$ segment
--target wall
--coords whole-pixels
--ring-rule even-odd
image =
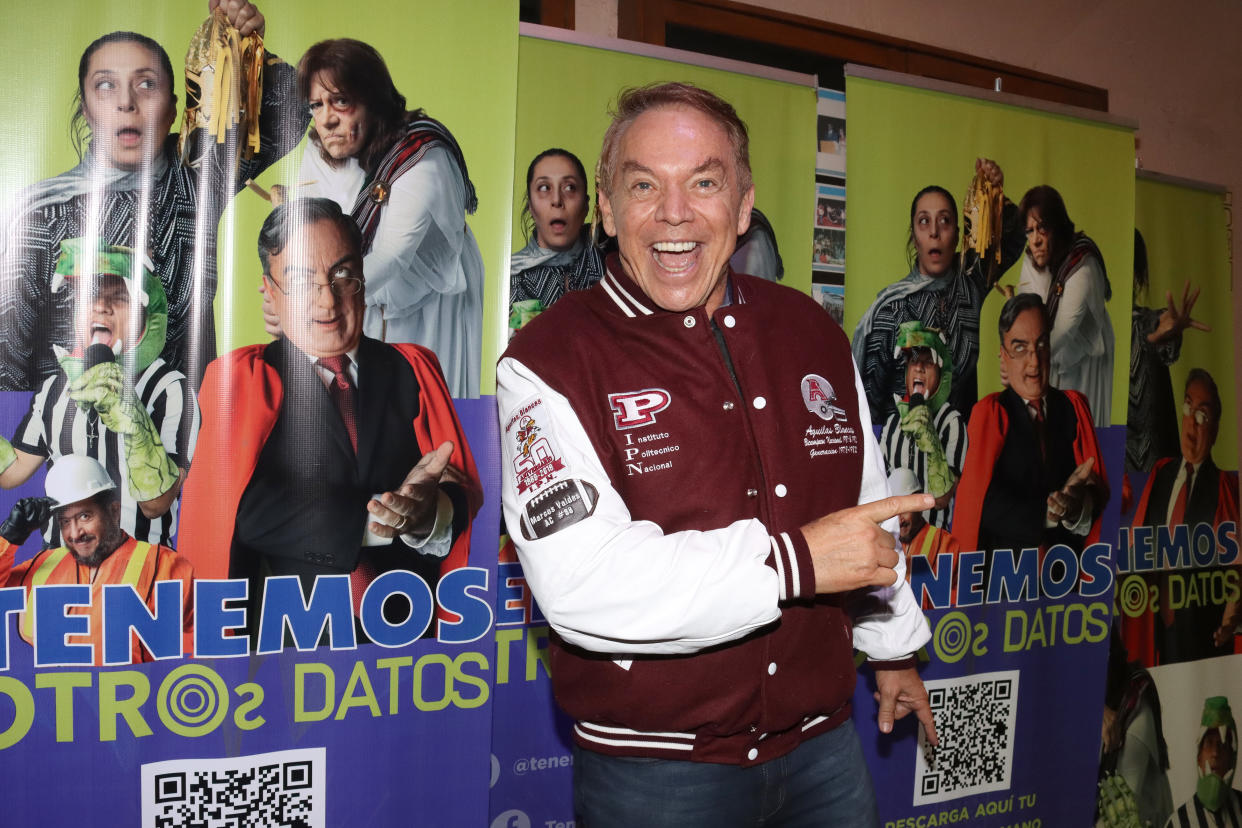
[[[1242,31],[1242,5],[1235,0],[1197,0],[1192,10],[1156,0],[1101,0],[1087,4],[1064,0],[1025,3],[966,0],[932,6],[896,0],[747,0],[753,4],[1001,61],[1109,89],[1111,112],[1139,120],[1139,157],[1146,170],[1223,185],[1236,194],[1242,191],[1242,154],[1237,151],[1242,133],[1242,62],[1238,58],[1238,32]],[[616,36],[616,0],[576,0],[577,30],[598,35]],[[1233,319],[1242,319],[1242,241],[1236,233],[1233,242]],[[1235,334],[1235,384],[1242,384],[1242,357]],[[1241,436],[1242,417],[1234,417]]]

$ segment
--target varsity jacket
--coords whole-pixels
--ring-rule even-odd
[[[732,301],[708,317],[703,306],[681,313],[660,310],[612,260],[602,281],[590,290],[569,293],[515,336],[497,369],[506,521],[533,593],[552,626],[552,679],[558,702],[574,719],[578,745],[604,753],[750,765],[780,756],[848,718],[855,681],[853,645],[877,659],[902,659],[927,641],[929,633],[900,567],[897,586],[872,591],[881,613],[852,623],[847,595],[815,597],[813,564],[800,526],[827,513],[887,496],[886,478],[845,336],[816,303],[794,290],[745,275],[731,276]]]
[[[68,644],[93,644],[96,667],[103,665],[103,586],[130,584],[151,612],[155,611],[155,582],[169,580],[180,580],[182,587],[183,648],[189,653],[193,636],[193,592],[194,568],[188,560],[169,547],[127,538],[93,573],[74,559],[67,547],[45,549],[21,564],[14,564],[17,547],[0,537],[0,587],[24,587],[27,592],[27,610],[18,613],[18,629],[22,638],[33,646],[34,634],[34,614],[28,609],[32,606],[31,591],[36,587],[46,585],[90,585],[90,605],[72,605],[67,614],[89,616],[89,633],[68,636]],[[132,664],[152,660],[150,653],[133,636],[130,657]]]

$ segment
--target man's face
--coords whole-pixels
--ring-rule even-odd
[[[1200,743],[1197,760],[1202,776],[1211,773],[1227,779],[1236,766],[1236,747],[1226,742],[1222,742],[1218,728],[1213,727],[1206,731]],[[1236,743],[1236,731],[1234,737]]]
[[[265,277],[265,287],[285,334],[295,346],[312,357],[319,358],[344,354],[356,347],[361,336],[364,308],[364,292],[360,289],[354,296],[339,288],[349,279],[362,280],[362,261],[346,236],[334,222],[322,220],[303,225],[292,233],[284,250],[269,257],[270,274]]]
[[[912,397],[916,393],[921,394],[925,400],[933,396],[938,388],[942,369],[935,362],[931,348],[913,348],[906,351],[906,387],[907,395]]]
[[[1027,250],[1034,264],[1041,269],[1047,268],[1050,257],[1052,240],[1050,232],[1044,224],[1038,209],[1033,208],[1028,211],[1025,231],[1027,243]]]
[[[921,512],[906,512],[898,515],[899,525],[899,538],[902,543],[907,545],[913,541],[915,537],[922,529],[927,524]]]
[[[143,334],[145,312],[138,306],[136,320],[132,315],[134,308],[131,301],[127,282],[119,276],[109,274],[99,276],[94,279],[83,278],[79,280],[79,289],[86,288],[78,305],[78,320],[76,328],[78,345],[84,350],[94,344],[104,344],[116,353],[134,348]]]
[[[365,106],[341,92],[320,72],[315,74],[311,81],[308,104],[316,133],[320,140],[324,151],[333,159],[338,161],[357,156],[367,141],[368,120]]]
[[[115,499],[105,507],[93,499],[76,502],[60,509],[56,517],[63,541],[73,556],[80,564],[91,567],[97,567],[120,545],[123,535],[120,529],[120,503]]]
[[[1000,359],[1012,389],[1027,402],[1034,402],[1042,398],[1048,387],[1049,367],[1049,340],[1043,317],[1038,308],[1028,308],[1019,314],[1010,329],[1003,335]]]
[[[1219,422],[1214,410],[1214,399],[1208,386],[1203,381],[1195,380],[1187,385],[1183,403],[1180,440],[1181,449],[1184,460],[1197,465],[1203,462],[1209,457],[1218,433]]]
[[[631,123],[619,142],[614,180],[599,193],[604,230],[617,237],[623,269],[660,308],[681,312],[705,304],[711,314],[723,300],[728,262],[740,234],[748,228],[754,197],[753,186],[741,191],[734,152],[725,129],[700,111],[676,105],[646,111]]]

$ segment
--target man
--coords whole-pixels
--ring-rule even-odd
[[[193,454],[199,425],[198,409],[185,375],[169,366],[160,355],[164,347],[168,312],[163,285],[145,262],[139,263],[131,249],[78,238],[63,241],[51,291],[76,291],[76,348],[71,352],[53,345],[62,370],[43,381],[11,443],[0,436],[0,488],[12,488],[26,482],[43,464],[54,466],[64,454],[78,454],[98,459],[120,484],[121,528],[140,540],[167,545],[176,529],[176,501]],[[61,545],[58,523],[52,522],[43,538],[46,546]]]
[[[1199,775],[1195,793],[1190,800],[1177,809],[1165,824],[1166,828],[1234,828],[1242,824],[1242,793],[1231,787],[1236,769],[1238,744],[1237,727],[1226,698],[1219,696],[1205,699],[1201,725],[1204,729],[1198,743],[1196,762]]]
[[[968,429],[969,449],[957,495],[953,532],[964,550],[1020,549],[1065,544],[1078,551],[1098,539],[1101,515],[1108,498],[1108,486],[1090,411],[1082,393],[1058,390],[1049,383],[1049,329],[1044,303],[1037,294],[1021,293],[1006,301],[999,318],[1001,368],[1009,383],[1008,389],[984,397],[972,408]]]
[[[956,567],[960,546],[955,538],[947,530],[931,525],[924,517],[923,513],[915,511],[898,515],[899,529],[898,536],[907,557],[924,556],[929,563],[929,571],[939,576],[940,558],[942,554],[950,555],[945,565],[952,569]],[[896,468],[890,474],[888,479],[890,491],[895,495],[908,495],[923,491],[923,487],[910,469]],[[951,585],[951,600],[956,604],[956,579],[950,571]],[[923,609],[931,608],[929,598],[923,600]],[[906,577],[909,582],[911,575],[908,567]]]
[[[0,529],[0,586],[25,588],[28,608],[18,615],[19,634],[29,643],[34,644],[34,615],[31,611],[33,589],[42,585],[90,585],[90,604],[76,604],[68,608],[68,614],[89,616],[89,633],[67,637],[70,645],[89,643],[93,648],[93,664],[104,665],[103,634],[104,585],[130,584],[152,613],[156,611],[155,582],[173,580],[181,581],[183,642],[192,641],[194,569],[187,559],[168,547],[134,539],[121,528],[121,496],[106,469],[95,459],[79,455],[66,455],[48,472],[45,482],[46,497],[30,497],[19,500]],[[45,549],[30,559],[15,565],[15,553],[30,534],[50,518],[58,525],[64,546]],[[151,661],[151,653],[133,636],[130,662]]]
[[[1208,524],[1214,527],[1228,521],[1238,521],[1238,486],[1236,476],[1217,469],[1210,455],[1218,435],[1222,411],[1220,395],[1213,377],[1201,368],[1191,369],[1185,384],[1180,433],[1181,458],[1163,458],[1154,465],[1136,511],[1135,525],[1151,527]],[[1186,589],[1175,588],[1172,584],[1189,587],[1195,572],[1162,573],[1156,577],[1161,591],[1160,612],[1156,620],[1155,643],[1163,664],[1233,653],[1233,636],[1240,619],[1236,599],[1224,605],[1189,596]]]
[[[968,446],[962,416],[949,402],[954,375],[952,356],[940,332],[926,327],[918,319],[901,323],[896,336],[896,350],[905,361],[905,395],[899,398],[894,394],[895,411],[887,418],[880,439],[880,445],[890,472],[899,468],[910,469],[915,475],[920,485],[912,491],[926,491],[936,497],[936,506],[927,516],[927,521],[935,527],[947,529],[950,525],[952,501]]]
[[[275,208],[264,223],[258,243],[266,295],[285,333],[272,344],[243,347],[215,361],[207,370],[201,396],[204,421],[200,457],[188,479],[180,546],[193,558],[201,576],[251,579],[249,623],[257,626],[266,576],[296,575],[308,597],[319,575],[350,574],[356,613],[364,590],[376,576],[392,569],[414,570],[434,589],[441,573],[466,564],[470,524],[482,497],[476,469],[434,355],[418,345],[385,345],[362,335],[364,280],[359,230],[334,202],[324,199],[298,199]],[[385,605],[391,618],[401,610],[391,600]]]
[[[879,661],[880,729],[889,732],[894,719],[914,710],[935,743],[932,716],[911,655],[929,638],[926,623],[909,590],[893,535],[895,514],[931,507],[931,496],[882,499],[887,492],[883,470],[845,337],[813,299],[770,282],[730,272],[728,261],[753,205],[746,129],[731,105],[706,91],[679,83],[624,92],[596,169],[603,228],[620,246],[597,287],[569,294],[516,335],[498,367],[498,396],[506,470],[504,511],[530,585],[553,628],[551,672],[558,701],[575,720],[575,793],[578,816],[592,826],[759,824],[767,784],[786,794],[774,820],[798,814],[813,824],[878,824],[873,792],[849,715],[855,679],[852,643]],[[851,622],[846,613],[847,592],[870,586],[886,614]]]

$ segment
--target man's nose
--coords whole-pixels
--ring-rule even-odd
[[[675,225],[692,220],[693,214],[687,195],[679,187],[671,187],[662,192],[655,219]]]

